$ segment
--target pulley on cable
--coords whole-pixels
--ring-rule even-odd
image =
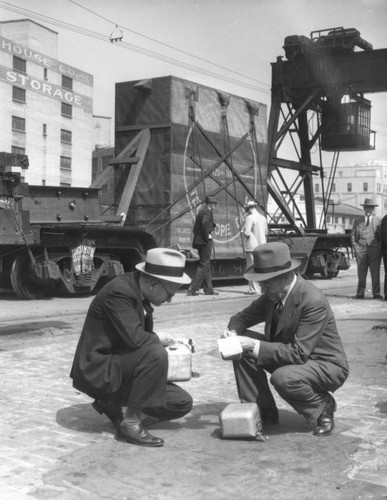
[[[109,36],[109,39],[111,43],[116,43],[122,41],[123,37],[123,31],[116,25],[114,29]]]

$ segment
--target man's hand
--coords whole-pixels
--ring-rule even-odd
[[[237,335],[237,332],[234,330],[229,330],[227,327],[222,333],[220,337],[221,338],[226,338],[228,337]]]
[[[239,341],[243,351],[243,353],[249,354],[255,357],[259,357],[258,356],[260,345],[260,341],[252,338],[251,337],[243,336],[239,335],[238,338]]]
[[[172,345],[176,343],[181,343],[181,342],[172,338],[169,334],[161,332],[157,333],[156,335],[159,337],[161,344],[165,347]]]

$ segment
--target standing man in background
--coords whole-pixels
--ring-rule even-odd
[[[246,239],[245,245],[246,259],[246,269],[248,269],[254,264],[253,253],[254,249],[259,245],[266,243],[267,239],[268,227],[266,218],[257,211],[257,202],[253,201],[248,201],[245,207],[246,216],[245,223],[245,227],[243,233]],[[258,282],[254,281],[249,281],[248,283],[249,287],[248,294],[256,294],[260,292],[260,288]]]
[[[364,211],[364,216],[355,220],[351,234],[352,246],[354,250],[357,263],[358,280],[357,291],[353,299],[364,299],[366,287],[366,281],[368,270],[370,269],[373,299],[382,299],[380,292],[380,267],[382,254],[381,253],[381,242],[380,229],[381,219],[374,214],[374,209],[379,205],[370,198],[366,198],[363,205]]]
[[[193,230],[194,235],[192,244],[193,248],[197,249],[199,254],[199,265],[196,271],[195,276],[188,290],[187,295],[194,296],[199,295],[199,291],[202,286],[206,295],[218,295],[218,292],[214,291],[212,283],[211,260],[211,255],[213,246],[212,233],[216,225],[213,218],[213,212],[216,208],[217,202],[216,197],[208,195],[205,200],[205,205],[197,214]]]
[[[381,225],[381,248],[384,267],[385,274],[384,279],[384,299],[386,302],[387,298],[387,215],[386,215],[382,218]]]

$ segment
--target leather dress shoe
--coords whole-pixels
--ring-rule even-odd
[[[382,295],[378,294],[380,295],[377,295],[373,296],[373,299],[382,300],[384,299]]]
[[[160,447],[164,445],[164,439],[156,437],[152,435],[143,428],[141,423],[136,423],[132,424],[124,421],[117,426],[115,437],[118,441],[129,443],[141,446],[156,447]]]
[[[357,295],[351,298],[355,299],[364,299],[364,295]]]
[[[315,429],[313,434],[317,436],[326,436],[331,434],[334,428],[334,413],[336,410],[336,403],[333,397],[329,393],[329,400],[326,404],[321,414],[317,420],[317,426]]]
[[[273,407],[264,408],[260,408],[261,418],[263,424],[278,424],[279,422],[279,412],[277,407],[275,406],[271,406]]]
[[[192,289],[189,288],[187,292],[187,296],[198,296],[199,294],[196,290]]]
[[[123,415],[122,408],[118,405],[110,401],[103,400],[97,399],[92,404],[93,408],[100,414],[105,414],[110,420],[115,427],[123,421]]]
[[[205,295],[219,295],[219,292],[215,291],[211,291],[213,292],[205,292]]]

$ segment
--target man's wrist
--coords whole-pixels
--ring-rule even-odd
[[[260,341],[255,339],[254,340],[254,346],[250,349],[250,353],[254,358],[258,359],[259,352],[260,348]]]

